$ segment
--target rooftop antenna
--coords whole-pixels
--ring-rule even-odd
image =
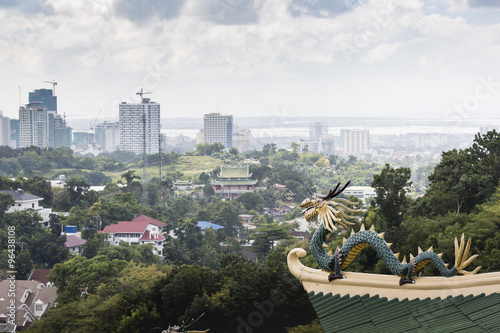
[[[53,85],[53,96],[57,95],[56,94],[55,85],[56,87],[57,83],[54,79],[51,81],[43,81],[44,83],[48,83]]]
[[[19,86],[19,102],[20,108],[22,106],[21,99],[21,86]]]
[[[147,135],[146,130],[146,121],[147,123],[146,116],[146,110],[144,110],[144,113],[142,118],[143,124],[143,144],[144,148],[143,155],[144,153],[143,159],[144,169],[143,174],[144,172],[144,184],[148,183],[147,182],[147,143],[146,139]],[[142,87],[140,91],[135,94],[141,96],[141,103],[145,103],[143,96],[143,95],[147,94],[151,94],[153,92],[145,92]]]
[[[143,95],[146,94],[150,94],[153,92],[147,92],[143,91],[143,88],[141,88],[140,92],[137,92],[136,95],[140,95],[141,97],[141,102],[143,102]]]
[[[147,183],[147,156],[148,158],[147,151],[146,131],[146,122],[147,122],[146,118],[146,114],[144,113],[142,118],[143,124],[143,146],[144,150],[143,155],[143,165],[144,169],[143,171],[144,185],[148,184]]]
[[[160,184],[161,186],[162,174],[162,152],[161,148],[162,142],[162,138],[161,134],[162,133],[158,134],[159,148],[159,178]]]

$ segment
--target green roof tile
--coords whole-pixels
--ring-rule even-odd
[[[500,332],[500,294],[496,293],[488,295],[447,297],[448,298],[401,300],[395,299],[388,301],[386,297],[381,298],[377,295],[370,297],[366,295],[362,296],[356,295],[352,296],[348,295],[344,296],[310,292],[309,296],[314,308],[323,327],[325,333],[336,332],[414,332],[427,332],[442,333],[464,331],[468,333],[475,332]]]
[[[220,173],[219,178],[245,178],[250,176],[248,171],[249,167],[248,166],[234,167],[225,166],[221,166],[221,170]]]

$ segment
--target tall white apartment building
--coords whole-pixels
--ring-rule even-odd
[[[210,144],[217,143],[221,143],[227,148],[233,147],[233,115],[222,115],[219,113],[204,114],[204,127],[203,129],[204,143],[208,143]]]
[[[365,129],[361,130],[357,130],[341,129],[341,142],[343,143],[344,153],[347,155],[353,155],[364,154],[368,153],[369,147],[369,131]]]
[[[94,137],[95,143],[101,147],[102,152],[109,153],[113,152],[119,148],[120,142],[120,138],[119,123],[115,122],[109,123],[105,122],[100,124],[99,124],[94,127]]]
[[[0,146],[10,146],[10,130],[11,132],[10,123],[10,118],[6,117],[3,116],[3,111],[0,110]]]
[[[160,104],[152,101],[148,98],[142,98],[142,103],[128,103],[124,102],[119,105],[119,112],[120,150],[132,151],[138,154],[144,153],[144,148],[148,154],[158,153],[159,149],[160,119]]]
[[[45,107],[42,107],[41,103],[31,103],[25,106],[21,106],[19,110],[19,146],[20,148],[32,146],[43,147],[47,147],[49,144],[49,113]]]

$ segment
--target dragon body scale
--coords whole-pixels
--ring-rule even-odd
[[[471,238],[465,243],[463,234],[460,243],[455,237],[455,264],[450,270],[441,258],[442,254],[434,253],[432,247],[425,251],[418,249],[419,254],[413,258],[412,254],[408,263],[405,256],[401,263],[398,258],[400,253],[394,254],[390,248],[391,244],[384,240],[385,233],[378,234],[373,227],[369,230],[365,230],[364,225],[361,225],[360,231],[356,233],[352,230],[351,236],[344,240],[342,247],[334,252],[327,253],[325,249],[325,242],[329,234],[336,230],[338,226],[346,228],[356,224],[347,220],[359,219],[354,215],[347,214],[361,212],[362,210],[349,208],[343,204],[356,205],[356,203],[340,198],[335,198],[347,187],[349,183],[339,190],[340,182],[335,189],[325,196],[318,196],[304,200],[301,205],[305,219],[310,222],[316,218],[320,224],[313,236],[311,242],[311,250],[314,258],[322,270],[332,273],[328,276],[329,281],[346,277],[340,272],[350,264],[361,250],[368,245],[373,247],[389,269],[396,275],[401,277],[400,285],[407,283],[415,283],[412,277],[426,266],[431,261],[443,276],[451,277],[457,274],[475,274],[482,267],[477,267],[474,271],[470,272],[463,269],[468,265],[478,256],[476,254],[467,259],[470,248]]]

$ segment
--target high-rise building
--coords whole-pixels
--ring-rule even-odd
[[[307,152],[314,153],[319,153],[319,148],[318,141],[314,140],[306,140],[302,139],[298,141],[299,147],[299,153]]]
[[[143,154],[145,147],[147,154],[151,154],[158,153],[159,149],[160,119],[160,104],[152,101],[148,98],[142,98],[142,103],[128,103],[124,102],[119,105],[119,114],[120,150],[132,151],[138,154]]]
[[[208,143],[211,144],[215,143],[219,143],[223,144],[227,148],[233,147],[233,115],[222,115],[219,113],[204,114],[204,126],[203,131],[204,139],[204,143]]]
[[[29,93],[29,99],[30,103],[24,107],[20,107],[19,114],[19,147],[27,147],[32,145],[43,148],[48,147],[52,148],[67,147],[71,147],[71,128],[66,126],[65,118],[57,114],[57,97],[53,95],[52,90],[46,89],[39,89]]]
[[[19,113],[19,148],[35,146],[42,148],[47,147],[55,148],[64,147],[69,147],[71,144],[71,128],[66,127],[64,119],[53,111],[49,111],[38,102],[34,102],[20,108]]]
[[[66,147],[70,147],[72,142],[72,129],[66,126],[65,119],[59,115],[54,112],[48,112],[49,120],[49,147],[53,148]]]
[[[53,90],[49,89],[37,89],[34,91],[29,93],[29,103],[40,103],[42,107],[44,107],[49,111],[53,111],[57,113],[57,97],[53,95]]]
[[[324,123],[320,122],[314,122],[310,124],[310,140],[319,142],[321,138],[328,135],[328,128]]]
[[[86,132],[74,131],[72,134],[73,138],[72,143],[74,145],[81,146],[85,146],[94,144],[94,134],[92,133]]]
[[[252,144],[251,139],[252,137],[250,129],[238,129],[240,130],[236,130],[233,134],[232,142],[232,146],[237,148],[239,152],[243,152],[251,149],[252,148]]]
[[[3,116],[3,111],[0,110],[0,146],[10,146],[10,118],[6,117]]]
[[[369,131],[365,129],[363,130],[357,130],[341,129],[341,141],[343,145],[344,153],[347,155],[355,155],[364,154],[368,153],[369,147]]]
[[[120,141],[119,128],[119,123],[116,122],[110,123],[105,122],[97,125],[94,127],[95,143],[100,146],[103,153],[109,153],[113,152],[119,148]]]
[[[205,143],[204,140],[204,131],[205,130],[201,129],[196,133],[196,144],[201,144]]]
[[[10,119],[10,144],[11,148],[15,149],[19,148],[19,119]]]
[[[31,103],[25,106],[21,106],[19,110],[19,147],[22,148],[31,146],[44,147],[48,147],[49,141],[49,122],[47,109],[41,106],[41,103]]]
[[[320,153],[327,155],[334,154],[335,148],[335,140],[333,136],[326,136],[321,139],[319,143],[320,145],[319,150],[320,148]]]

